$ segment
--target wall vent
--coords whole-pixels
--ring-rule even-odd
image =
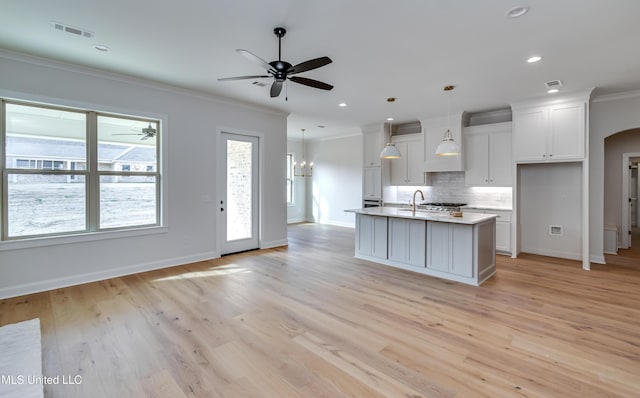
[[[562,87],[562,83],[561,80],[554,80],[546,82],[545,83],[546,87],[549,89],[558,89]]]
[[[75,27],[57,22],[52,22],[53,29],[63,32],[86,38],[92,38],[94,35],[94,33],[90,31],[76,27]]]
[[[552,235],[558,236],[562,236],[563,232],[562,233],[563,228],[562,226],[556,225],[550,225],[549,228],[549,234]]]

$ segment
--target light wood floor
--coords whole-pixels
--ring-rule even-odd
[[[46,397],[509,397],[637,397],[640,393],[640,270],[628,267],[593,265],[593,271],[582,271],[578,262],[528,255],[515,260],[499,255],[497,275],[477,288],[353,259],[353,229],[307,224],[290,226],[289,247],[228,256],[220,259],[0,301],[0,325],[40,317],[43,329],[43,364],[45,376],[82,376],[82,385],[46,385]]]

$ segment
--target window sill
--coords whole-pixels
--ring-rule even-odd
[[[168,226],[153,226],[155,227],[136,228],[114,231],[85,233],[60,236],[29,238],[5,241],[0,242],[0,251],[15,250],[58,245],[114,239],[168,233]]]

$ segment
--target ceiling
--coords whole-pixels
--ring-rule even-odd
[[[640,5],[639,0],[530,0],[521,2],[505,0],[404,0],[393,2],[386,0],[183,0],[179,1],[159,0],[64,0],[5,0],[0,15],[0,48],[140,77],[289,112],[288,135],[298,137],[302,128],[306,128],[306,138],[352,134],[362,125],[384,122],[391,115],[398,123],[447,114],[447,108],[477,112],[506,108],[510,102],[549,95],[543,82],[560,79],[566,92],[596,88],[597,95],[640,89],[640,53],[638,49]],[[270,79],[263,79],[264,87],[253,84],[253,80],[218,82],[221,77],[264,74],[264,70],[234,51],[245,48],[268,62],[277,59],[278,43],[272,28],[283,25],[288,31],[282,42],[282,59],[294,64],[321,56],[330,56],[333,64],[298,75],[330,83],[336,87],[328,92],[289,82],[279,98],[269,98]],[[52,21],[91,31],[95,35],[88,39],[53,29]],[[506,11],[521,4],[531,7],[528,13],[518,18],[507,18]],[[532,65],[525,60],[535,54],[544,59]],[[96,44],[110,47],[108,53],[95,50]],[[443,87],[449,84],[457,86],[453,92],[445,93]],[[397,97],[397,102],[387,104],[387,97]]]

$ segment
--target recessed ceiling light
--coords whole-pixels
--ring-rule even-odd
[[[529,63],[533,63],[538,62],[543,58],[540,56],[533,56],[527,59],[528,64]]]
[[[94,46],[95,49],[102,52],[106,52],[110,51],[110,48],[104,45],[98,45]]]
[[[395,119],[393,117],[389,117],[385,120],[389,121],[393,121]]]
[[[517,6],[510,9],[506,12],[506,15],[510,18],[516,18],[522,16],[528,12],[530,7],[526,6]]]
[[[339,106],[342,107],[346,107],[347,105],[347,104],[343,102],[344,103],[340,103]]]
[[[555,93],[559,92],[559,89],[549,89],[547,92],[551,94],[551,93]]]

